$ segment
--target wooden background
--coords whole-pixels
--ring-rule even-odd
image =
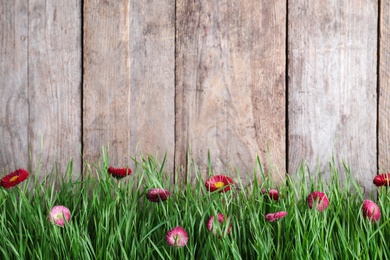
[[[328,163],[334,152],[337,165],[345,161],[360,184],[370,191],[373,177],[379,172],[390,171],[389,73],[390,69],[390,0],[334,0],[314,1],[292,0],[195,1],[183,0],[73,0],[61,1],[25,0],[0,0],[0,153],[0,171],[6,173],[20,167],[36,169],[39,160],[42,164],[41,175],[48,173],[56,166],[62,172],[72,157],[75,175],[82,174],[82,158],[90,162],[97,162],[102,146],[109,144],[110,164],[119,167],[134,166],[131,158],[142,153],[156,155],[160,159],[167,153],[166,171],[178,174],[177,181],[186,181],[187,150],[206,176],[207,153],[210,149],[212,164],[216,173],[226,173],[233,176],[235,167],[246,181],[255,166],[256,155],[260,156],[267,173],[280,183],[287,172],[292,175],[303,160],[313,172],[329,176]]]

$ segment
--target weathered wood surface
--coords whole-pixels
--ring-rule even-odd
[[[129,37],[130,11],[130,0],[111,0],[107,1],[87,0],[84,4],[84,63],[83,126],[84,159],[90,162],[97,162],[102,146],[109,146],[109,153],[110,163],[116,167],[125,167],[129,165],[130,161],[129,153],[130,149],[130,65]]]
[[[158,155],[159,159],[167,152],[167,172],[178,170],[179,181],[186,180],[187,153],[189,149],[203,176],[207,174],[207,153],[209,149],[215,173],[236,174],[225,170],[235,166],[244,179],[246,172],[252,173],[258,154],[276,183],[283,180],[288,155],[288,172],[293,174],[303,158],[313,172],[317,170],[328,177],[328,163],[334,151],[339,166],[343,158],[359,182],[369,190],[376,171],[390,171],[389,107],[390,101],[388,64],[389,56],[389,1],[381,1],[381,11],[376,0],[343,1],[339,0],[313,1],[290,0],[286,8],[286,1],[173,1],[87,0],[82,3],[76,0],[64,1],[0,1],[0,100],[4,107],[0,111],[0,171],[5,172],[30,165],[34,169],[40,158],[45,174],[57,163],[63,172],[66,163],[72,156],[76,174],[81,167],[80,150],[88,162],[97,162],[102,146],[110,145],[110,164],[120,167],[133,166],[131,157],[140,153]],[[377,54],[378,22],[380,12],[380,29],[379,58]],[[288,55],[288,86],[286,86],[286,46]],[[286,40],[287,9],[288,13],[288,44]],[[378,136],[375,130],[378,119]]]
[[[79,1],[75,0],[63,1],[53,1],[45,2],[38,0],[29,0],[28,68],[29,120],[29,141],[31,150],[33,170],[37,167],[37,162],[41,162],[42,175],[46,174],[57,167],[62,174],[66,169],[68,161],[72,157],[75,177],[81,173],[81,74],[82,70],[81,61],[82,46],[81,13],[82,8]]]
[[[379,47],[380,45],[379,58],[379,95],[378,118],[378,168],[379,172],[390,172],[390,1],[382,1],[380,13],[380,29],[379,34],[380,38]]]
[[[0,173],[7,173],[18,168],[27,168],[29,163],[28,150],[28,49],[28,8],[27,1],[19,0],[13,1],[0,1],[0,101],[1,105],[0,114]]]
[[[161,161],[167,152],[167,161],[164,169],[173,176],[173,164],[175,136],[175,102],[175,2],[170,0],[155,0],[146,2],[142,1],[131,1],[130,12],[131,21],[130,27],[130,116],[128,124],[130,128],[130,153],[133,158],[141,153],[156,156]]]
[[[110,164],[119,167],[129,166],[133,168],[134,164],[131,158],[141,153],[156,155],[161,160],[166,152],[169,159],[166,166],[167,171],[173,172],[174,134],[174,46],[175,39],[174,22],[174,3],[170,1],[151,1],[147,3],[140,1],[85,1],[84,48],[84,157],[87,161],[96,162],[102,146],[109,145],[109,152]]]
[[[285,168],[285,68],[286,6],[285,1],[198,1],[194,2],[178,0],[176,8],[176,36],[176,139],[175,162],[177,170],[183,164],[183,170],[179,174],[185,180],[186,157],[188,145],[193,158],[200,168],[202,175],[207,175],[207,154],[210,149],[213,168],[216,173],[227,173],[228,167],[236,167],[244,179],[246,172],[253,173],[256,155],[259,155],[277,182],[284,178]],[[268,147],[272,162],[267,162]],[[232,170],[229,175],[236,176]]]
[[[351,168],[352,174],[358,181],[368,191],[373,189],[372,180],[376,172],[376,118],[377,104],[376,87],[378,1],[371,0],[349,1],[330,0],[326,1],[312,1],[290,0],[288,4],[288,53],[289,67],[288,74],[289,78],[288,91],[288,120],[289,160],[288,171],[292,175],[303,158],[313,172],[318,171],[326,178],[330,177],[328,163],[334,151],[336,157],[336,161],[340,166],[342,158]]]
[[[5,109],[1,109],[1,170],[8,172],[20,168],[30,168],[34,173],[38,163],[41,162],[40,175],[44,176],[53,169],[54,165],[63,173],[66,169],[67,163],[72,156],[75,175],[80,174],[81,128],[81,110],[80,106],[81,86],[81,8],[79,1],[74,0],[63,3],[47,3],[36,1],[1,1],[1,53],[1,94],[2,104],[6,104]]]

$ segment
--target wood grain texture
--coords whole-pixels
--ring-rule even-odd
[[[241,1],[237,2],[225,1],[189,1],[177,0],[176,33],[177,37],[176,54],[176,138],[175,164],[177,169],[186,169],[188,145],[193,159],[198,165],[203,176],[207,175],[207,154],[209,149],[214,173],[224,173],[235,177],[232,168],[234,167],[240,172],[240,176],[245,183],[248,171],[252,176],[257,154],[267,166],[267,171],[277,183],[285,176],[285,70],[286,6],[285,1]],[[185,181],[185,170],[180,173],[181,181]],[[267,162],[268,148],[272,162]]]
[[[0,8],[0,102],[2,107],[0,110],[0,173],[7,173],[18,168],[28,168],[29,163],[28,152],[28,81],[27,77],[28,73],[28,61],[27,57],[28,53],[28,1],[20,0],[14,1],[0,1]]]
[[[73,169],[75,177],[81,173],[81,64],[81,32],[81,12],[82,8],[79,0],[59,1],[51,1],[29,0],[29,44],[28,53],[29,117],[29,141],[31,149],[33,170],[35,169],[39,160],[42,162],[40,174],[44,175],[57,167],[62,174],[66,169],[68,160],[73,157]]]
[[[130,123],[130,140],[131,156],[135,157],[141,153],[155,155],[161,161],[166,152],[167,154],[166,171],[172,174],[175,137],[175,115],[174,111],[175,81],[175,1],[163,0],[141,1],[131,1],[130,12],[131,21],[130,26],[130,87]]]
[[[130,51],[129,46],[130,0],[107,0],[103,1],[93,0],[85,0],[84,5],[84,61],[83,128],[84,158],[89,162],[97,162],[102,146],[109,146],[109,152],[110,164],[116,167],[127,167],[130,163],[130,91]]]
[[[288,171],[293,175],[302,159],[306,161],[312,172],[318,171],[325,179],[329,179],[329,168],[328,164],[334,151],[336,158],[336,162],[343,173],[341,160],[351,167],[351,171],[356,180],[369,191],[373,189],[372,180],[376,170],[376,71],[378,2],[373,0],[347,1],[338,0],[314,1],[291,0],[288,7],[289,13],[288,29],[289,35],[288,39],[289,79],[288,91],[289,145],[289,160]]]
[[[378,123],[378,169],[380,173],[386,172],[390,172],[390,1],[382,1],[380,13],[380,40],[379,44],[380,48],[379,65],[379,90]]]

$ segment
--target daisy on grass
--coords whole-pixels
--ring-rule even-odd
[[[171,246],[178,247],[182,247],[186,245],[188,241],[188,235],[187,233],[182,227],[178,226],[168,231],[166,235],[166,239],[167,243]]]
[[[376,222],[380,220],[381,214],[380,209],[378,205],[372,201],[368,199],[367,199],[363,201],[362,209],[363,217],[369,219],[373,222]]]
[[[208,231],[212,231],[213,235],[214,233],[215,235],[218,230],[219,227],[223,233],[225,229],[224,221],[226,224],[228,221],[228,217],[225,217],[222,213],[218,213],[217,220],[219,221],[216,223],[220,225],[218,226],[214,225],[216,224],[214,220],[215,218],[215,216],[211,216],[207,221],[206,223],[206,227]],[[231,223],[227,229],[227,233],[228,235],[231,231],[232,226]]]
[[[206,180],[205,185],[207,189],[211,192],[213,192],[219,189],[222,189],[218,192],[225,192],[230,190],[230,185],[233,184],[233,180],[229,177],[224,175],[215,175],[217,176],[210,177],[210,178]]]
[[[390,173],[386,173],[388,174],[381,174],[376,176],[373,181],[374,184],[379,187],[380,186],[390,186]]]
[[[278,201],[279,197],[279,194],[277,190],[275,189],[271,189],[270,191],[269,189],[269,193],[270,199],[271,197],[274,201]]]
[[[156,202],[163,201],[167,200],[167,199],[170,195],[169,191],[161,188],[151,188],[146,195],[147,199],[152,202]]]
[[[287,214],[287,212],[283,211],[279,211],[281,212],[271,213],[267,214],[265,217],[268,222],[272,222],[280,219],[286,216]]]
[[[264,187],[263,189],[262,187],[261,192],[264,196],[265,195],[268,193],[270,198],[274,200],[274,201],[278,201],[279,199],[279,195],[278,190],[274,189],[270,189],[267,193],[267,191]]]
[[[317,191],[314,191],[308,196],[307,201],[308,204],[310,209],[312,209],[314,205],[315,207],[316,205],[316,209],[321,212],[325,210],[328,207],[329,203],[328,197],[327,197],[325,193]]]
[[[118,179],[120,179],[126,176],[131,174],[132,172],[133,171],[129,168],[115,168],[111,166],[108,169],[108,173],[114,177]]]
[[[69,209],[64,206],[54,206],[50,211],[48,218],[50,222],[54,223],[59,226],[64,226],[65,222],[69,222],[70,218],[70,213]]]
[[[10,188],[24,181],[29,175],[28,171],[27,171],[24,169],[19,169],[15,171],[10,173],[2,178],[0,182],[0,186],[4,187],[9,189]]]

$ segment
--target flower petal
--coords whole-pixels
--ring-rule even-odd
[[[230,189],[230,185],[234,183],[232,179],[230,177],[223,175],[216,175],[206,180],[205,185],[207,189],[211,192],[213,192],[217,190],[220,189],[220,193],[223,192],[229,191]],[[222,186],[218,186],[221,184],[222,182]],[[224,187],[225,188],[221,189],[220,188]]]
[[[22,168],[10,173],[2,178],[0,181],[0,186],[4,187],[9,189],[10,188],[24,181],[29,175],[28,171]]]
[[[328,207],[329,203],[328,197],[327,197],[325,193],[317,191],[314,191],[308,196],[307,201],[308,204],[310,209],[312,209],[314,204],[316,203],[316,209],[321,212],[325,210]]]
[[[166,235],[166,239],[167,243],[171,246],[178,247],[182,247],[186,245],[188,241],[188,235],[184,228],[178,226],[168,231]]]

